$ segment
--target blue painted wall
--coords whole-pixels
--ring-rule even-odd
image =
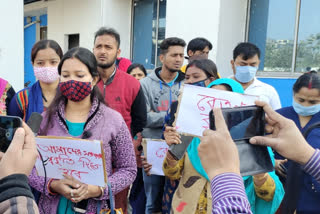
[[[40,26],[47,26],[47,14],[43,14],[45,15],[41,15],[40,18]]]
[[[152,29],[154,1],[152,0],[148,0],[146,1],[140,1],[135,4],[137,4],[134,8],[134,18],[133,23],[134,21],[133,44],[133,62],[143,64],[146,69],[153,69],[155,64],[152,64]]]
[[[283,108],[284,107],[291,106],[292,104],[292,99],[293,95],[292,90],[294,82],[295,84],[296,79],[291,79],[273,78],[259,78],[259,80],[273,86],[277,91],[280,97],[281,103]]]
[[[36,42],[36,25],[34,24],[24,29],[24,74],[24,83],[28,82],[29,80],[31,83],[29,85],[33,84],[36,80],[35,76],[34,78],[33,68],[31,62],[31,52],[33,44]],[[24,19],[24,25],[28,25],[26,16]],[[32,17],[32,18],[31,22],[36,21],[36,17]]]
[[[250,10],[250,18],[249,29],[250,29],[248,37],[248,41],[252,43],[257,45],[261,51],[261,55],[260,57],[261,61],[260,63],[259,70],[263,70],[264,66],[265,50],[266,46],[267,32],[268,21],[269,9],[269,0],[252,0]]]
[[[34,24],[24,29],[24,83],[29,82],[30,80],[30,82],[29,86],[33,84],[36,80],[35,76],[34,75],[33,69],[31,61],[31,52],[32,48],[36,41],[36,24]],[[47,26],[47,14],[40,16],[40,26]],[[27,25],[27,19],[25,16],[24,21],[24,25]],[[36,17],[32,17],[32,18],[31,22],[36,21]]]

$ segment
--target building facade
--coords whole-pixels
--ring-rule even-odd
[[[258,74],[261,80],[274,86],[279,93],[283,106],[291,105],[292,99],[292,86],[296,78],[307,70],[318,70],[320,65],[320,25],[318,24],[319,16],[317,9],[320,4],[319,0],[201,0],[197,1],[191,0],[25,0],[24,9],[24,83],[35,81],[30,61],[31,47],[37,40],[45,38],[56,40],[65,51],[75,46],[81,46],[92,50],[94,33],[101,25],[115,28],[121,34],[121,55],[143,65],[150,70],[160,65],[159,58],[159,45],[164,38],[172,36],[181,37],[187,42],[196,37],[205,37],[213,43],[213,50],[208,57],[217,63],[220,74],[225,77],[232,75],[230,62],[233,48],[240,42],[249,41],[256,44],[262,50],[261,63]]]

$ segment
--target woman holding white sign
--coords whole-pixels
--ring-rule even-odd
[[[213,81],[219,78],[216,65],[212,60],[200,58],[198,57],[188,64],[186,69],[185,78],[185,84],[191,84],[197,86],[205,87]],[[170,213],[172,198],[175,191],[180,181],[171,179],[166,179],[164,188],[164,192],[162,200],[162,212],[166,214]],[[165,123],[169,129],[172,125],[174,120],[174,116],[173,116],[176,112],[178,104],[178,101],[174,101],[171,106],[168,113],[165,118]],[[178,136],[177,132],[170,132],[174,136]],[[163,137],[169,137],[165,136],[169,133],[169,131],[163,133],[167,134]],[[179,138],[176,139],[180,142],[175,142],[177,143],[181,142]],[[145,169],[150,169],[150,167],[146,167]]]
[[[59,90],[54,100],[46,112],[43,113],[44,119],[40,128],[39,135],[74,137],[78,138],[102,141],[102,146],[105,157],[105,170],[108,176],[108,183],[110,183],[113,194],[115,194],[126,188],[133,182],[136,175],[136,161],[130,133],[123,119],[119,113],[106,106],[96,86],[99,76],[97,69],[97,63],[94,55],[88,50],[84,48],[73,48],[64,55],[58,67],[58,71],[61,76],[61,81],[59,84]],[[108,207],[106,200],[109,199],[108,188],[85,184],[68,175],[64,175],[64,179],[48,179],[44,182],[44,178],[37,175],[35,168],[29,178],[30,185],[42,193],[39,201],[40,207],[40,213],[74,213],[74,204],[86,200],[88,205],[82,208],[87,213],[97,213],[99,208],[104,209]],[[114,167],[114,174],[112,170]]]
[[[182,159],[178,161],[176,161],[169,151],[163,165],[164,174],[171,179],[176,179],[181,177],[180,182],[172,202],[172,209],[181,213],[195,213],[199,214],[206,213],[211,213],[212,204],[211,203],[210,181],[206,173],[203,168],[199,158],[197,149],[200,142],[200,138],[193,138],[193,140],[188,147],[186,153]],[[279,206],[284,194],[282,185],[274,171],[270,173],[264,173],[254,176],[249,176],[243,177],[247,195],[252,209],[253,213],[274,213]],[[225,90],[241,93],[243,93],[243,89],[239,83],[231,79],[219,79],[209,84],[207,87],[212,87],[216,89]],[[164,134],[166,141],[169,145],[180,143],[179,135],[173,127],[167,126]],[[183,207],[180,204],[185,203]]]

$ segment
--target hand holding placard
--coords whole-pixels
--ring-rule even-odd
[[[185,84],[179,97],[179,102],[176,119],[174,125],[179,133],[184,134],[200,137],[205,129],[209,129],[209,112],[214,108],[236,107],[241,106],[254,105],[255,100],[259,100],[259,97],[255,96],[241,94],[232,92],[201,87]]]
[[[168,146],[165,141],[161,140],[143,139],[143,146],[145,155],[147,158],[147,162],[152,165],[152,167],[150,171],[150,174],[159,175],[165,176],[164,175],[162,168],[162,165],[169,147]]]
[[[71,176],[83,183],[105,187],[107,179],[105,167],[105,160],[101,142],[96,140],[91,141],[79,139],[58,137],[37,137],[36,139],[37,147],[43,158],[48,178],[63,179],[63,174]],[[39,176],[44,176],[44,172],[41,160],[38,157],[36,164],[36,168]]]

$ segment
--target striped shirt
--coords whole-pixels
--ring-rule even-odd
[[[233,173],[225,173],[215,177],[211,182],[211,189],[213,201],[212,206],[212,214],[239,214],[241,213],[252,214],[248,200],[246,195],[242,177],[240,175]],[[313,155],[307,163],[303,167],[304,171],[309,174],[313,177],[320,183],[320,150],[317,149]]]
[[[303,170],[310,175],[320,183],[320,150],[318,149],[316,149],[315,153],[313,155],[307,163],[307,164],[303,166]]]
[[[212,214],[227,214],[252,213],[250,207],[245,191],[243,180],[241,176],[237,174],[233,173],[225,173],[215,177],[211,182],[211,189],[213,201],[212,204]]]

